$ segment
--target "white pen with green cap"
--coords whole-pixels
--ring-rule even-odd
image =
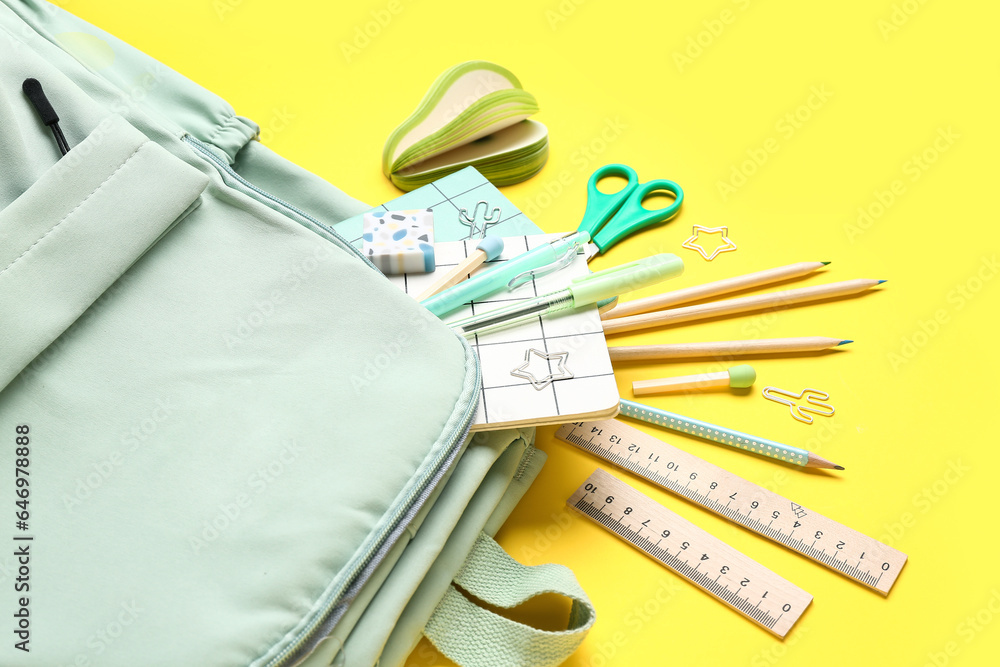
[[[682,260],[674,254],[663,253],[572,279],[565,288],[454,322],[450,326],[464,336],[470,336],[513,325],[528,319],[596,303],[609,297],[652,285],[681,274],[684,268]]]

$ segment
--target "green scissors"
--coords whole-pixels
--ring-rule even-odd
[[[597,169],[589,179],[586,210],[577,231],[588,233],[598,253],[602,253],[623,238],[653,225],[667,221],[678,212],[683,201],[683,191],[677,183],[666,179],[656,179],[639,185],[637,172],[631,167],[620,164],[608,164]],[[673,196],[674,201],[664,208],[651,210],[642,206],[642,201],[656,192],[664,192]],[[610,194],[601,193],[597,188],[598,181],[613,176],[625,178],[628,182],[620,191]]]

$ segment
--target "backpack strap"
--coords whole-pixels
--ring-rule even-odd
[[[464,565],[445,594],[424,630],[425,635],[441,653],[463,667],[507,667],[518,665],[541,667],[560,664],[570,656],[582,642],[597,617],[593,607],[570,569],[556,564],[526,566],[514,560],[488,535],[481,533]],[[555,593],[571,598],[572,604],[566,631],[555,632],[540,630],[503,617],[476,604],[456,588],[455,584],[485,603],[502,608],[511,608],[541,594]]]

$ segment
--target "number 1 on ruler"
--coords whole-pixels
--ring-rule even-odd
[[[888,593],[908,558],[903,553],[805,507],[617,420],[563,425],[555,436],[588,451],[603,459],[643,477],[663,488],[800,553],[884,594]]]
[[[567,501],[569,506],[601,525],[686,579],[780,637],[784,637],[812,601],[811,595],[603,470],[597,469]]]

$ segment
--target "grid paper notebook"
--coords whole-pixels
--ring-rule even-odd
[[[472,430],[491,430],[515,426],[531,426],[608,418],[617,414],[620,399],[597,307],[592,307],[536,318],[512,327],[477,335],[468,340],[480,358],[483,381],[478,411]],[[511,292],[499,292],[455,311],[443,319],[448,322],[563,288],[570,279],[590,273],[584,256],[581,252],[568,267],[524,284]],[[478,239],[435,243],[436,272],[390,276],[390,280],[409,294],[418,295],[440,275],[466,258],[477,247]],[[483,265],[482,271],[563,235],[551,234],[510,237],[504,237],[504,252],[498,259]],[[553,378],[547,386],[537,390],[532,382]],[[564,359],[547,360],[544,355],[555,356],[565,354]],[[511,374],[521,367],[520,375]]]
[[[471,227],[460,222],[459,212],[464,208],[471,218],[474,214],[477,225],[484,224],[483,218],[492,214],[494,208],[500,209],[495,221],[487,223],[487,236],[511,236],[542,233],[538,227],[474,168],[470,166],[401,196],[371,210],[380,211],[431,208],[434,212],[434,234],[437,241],[452,241],[469,238]],[[336,230],[359,249],[362,243],[363,215],[358,215],[334,225]],[[479,201],[485,201],[489,208],[488,213],[481,204],[476,211]]]
[[[618,413],[619,396],[596,305],[579,314],[561,314],[479,336],[469,341],[480,357],[484,385],[473,430],[486,430],[609,418]],[[505,253],[495,261],[502,261],[559,235],[540,235],[540,229],[479,172],[470,166],[372,209],[378,211],[430,208],[434,211],[435,265],[446,271],[474,250],[479,238],[461,241],[470,237],[470,226],[461,222],[460,211],[464,208],[479,223],[497,207],[501,209],[496,221],[486,227],[486,236],[505,236]],[[569,279],[589,272],[585,259],[579,255],[574,262],[554,275],[544,276],[509,293],[499,293],[450,315],[446,321],[496,307],[514,298],[521,299],[562,288]],[[512,376],[511,371],[525,364],[525,352],[533,348],[545,354],[569,352],[562,366],[575,376],[571,379],[555,379],[545,388],[537,391],[528,378]],[[434,280],[436,273],[389,277],[405,291],[417,295]],[[560,373],[559,363],[531,354],[525,371],[537,379]],[[334,225],[336,230],[360,249],[362,242],[363,214]],[[485,201],[489,208],[477,207],[479,201]]]

